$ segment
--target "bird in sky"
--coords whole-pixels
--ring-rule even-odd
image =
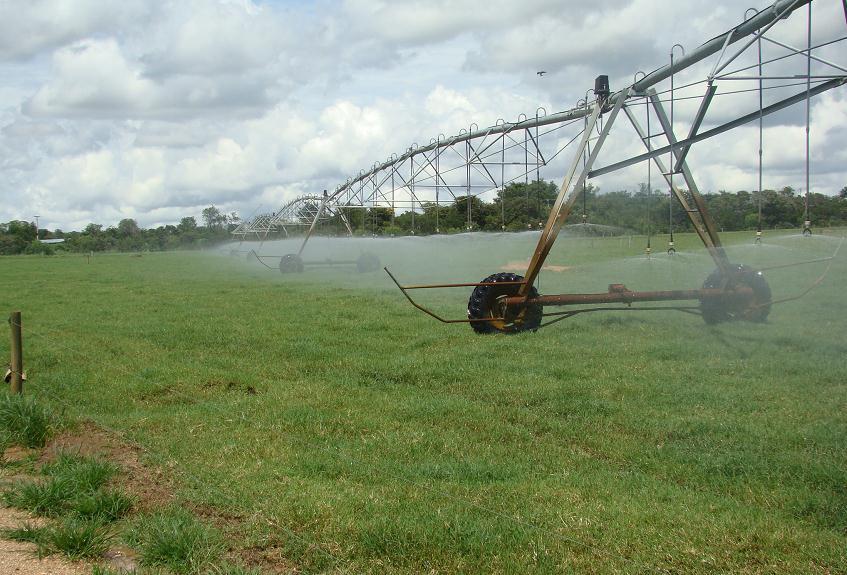
[[[540,77],[547,73],[546,71],[542,70],[543,71],[538,71],[537,74]]]

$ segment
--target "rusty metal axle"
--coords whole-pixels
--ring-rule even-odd
[[[532,298],[527,298],[517,295],[504,298],[500,303],[506,308],[526,305],[555,306],[560,306],[594,304],[629,304],[639,302],[698,300],[702,301],[714,298],[728,298],[749,299],[755,297],[752,289],[746,286],[737,286],[731,289],[710,288],[687,290],[637,291],[631,291],[622,284],[610,284],[608,292],[602,293],[543,295]]]
[[[666,306],[662,307],[630,307],[632,303],[643,302],[698,300],[702,303],[715,301],[730,302],[744,306],[752,307],[756,300],[756,293],[751,287],[741,284],[724,288],[707,288],[688,290],[645,291],[641,292],[631,291],[622,284],[611,284],[607,293],[541,295],[529,298],[518,295],[508,295],[497,298],[492,304],[491,314],[481,318],[470,317],[470,312],[468,319],[451,319],[445,318],[415,301],[407,290],[440,288],[475,287],[508,287],[517,288],[527,282],[521,281],[483,282],[427,285],[401,285],[387,267],[383,268],[394,283],[413,306],[442,323],[458,323],[481,324],[495,322],[510,324],[527,309],[534,307],[556,306],[622,304],[627,307],[592,307],[570,310],[563,312],[544,313],[543,316],[559,316],[554,320],[537,327],[542,327],[581,313],[618,310],[668,311],[675,310],[691,313],[699,313],[699,307]],[[518,289],[512,289],[516,294]]]

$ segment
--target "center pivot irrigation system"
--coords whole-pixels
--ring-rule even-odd
[[[476,333],[514,333],[538,328],[581,313],[614,309],[672,309],[700,314],[708,324],[732,320],[765,321],[775,300],[761,271],[729,261],[686,159],[696,144],[749,123],[759,122],[759,188],[761,192],[762,118],[805,102],[806,197],[804,235],[812,233],[808,213],[810,99],[847,83],[847,68],[826,58],[843,53],[847,16],[847,0],[840,0],[829,5],[837,19],[828,16],[819,27],[827,38],[813,38],[812,0],[780,0],[762,11],[748,10],[743,22],[686,54],[678,43],[670,51],[670,63],[648,74],[636,73],[631,84],[613,94],[606,75],[596,79],[592,98],[587,97],[571,110],[521,122],[519,128],[527,130],[553,124],[582,128],[570,142],[579,141],[525,274],[495,273],[476,283],[425,285],[402,285],[386,267],[388,274],[412,305],[444,323],[469,323]],[[534,284],[548,255],[587,180],[644,162],[648,167],[648,187],[652,163],[667,184],[669,194],[683,210],[717,266],[699,289],[638,292],[614,283],[603,293],[540,295]],[[494,134],[504,137],[517,127],[513,124],[498,124],[485,130],[469,131],[449,139],[438,138],[428,146],[411,148],[402,157],[394,157],[340,186],[327,200],[344,205],[370,181],[377,191],[376,179],[394,178],[401,163],[411,161],[413,176],[416,156],[420,165],[435,169],[435,186],[444,185],[434,164],[445,150],[466,143],[467,187],[471,195],[470,169],[474,157],[494,183],[495,179],[481,158]],[[408,293],[413,289],[472,287],[466,319],[446,319],[415,302]],[[594,167],[622,111],[647,151],[598,167]],[[674,104],[682,100],[681,91],[702,88],[697,110],[684,136],[675,132]],[[790,26],[785,37],[776,37],[774,29],[807,6],[805,27]],[[632,306],[644,302],[698,302],[694,304],[656,307]],[[700,131],[710,110],[717,108],[719,119],[706,124],[714,127]],[[762,44],[779,49],[779,54],[763,60]],[[684,73],[685,85],[674,87],[674,78]],[[548,313],[546,307],[569,306],[568,310]],[[789,43],[803,38],[805,46],[798,48]],[[669,82],[669,89],[659,92],[656,86]],[[736,96],[728,106],[722,104],[730,94]],[[676,186],[674,178],[681,178],[686,189]],[[651,122],[658,122],[659,132],[652,133]],[[718,84],[734,88],[719,93]],[[646,117],[647,131],[638,119]],[[363,190],[358,203],[366,203]],[[758,106],[751,105],[758,93]],[[668,252],[673,250],[672,234]]]
[[[319,223],[337,216],[345,226],[348,235],[352,235],[352,230],[345,214],[329,201],[325,191],[323,196],[307,195],[299,197],[285,204],[276,212],[269,214],[259,214],[242,223],[232,231],[232,235],[240,238],[239,247],[231,250],[230,255],[246,254],[248,258],[254,258],[270,269],[274,269],[266,260],[278,260],[278,270],[284,274],[303,272],[306,266],[353,265],[360,272],[369,272],[378,270],[380,266],[378,257],[370,253],[362,253],[356,260],[336,260],[328,259],[317,261],[303,261],[302,255],[310,237]],[[281,255],[271,255],[261,254],[261,248],[270,233],[281,231],[288,237],[288,227],[308,227],[308,229],[297,253]],[[260,240],[259,249],[240,250],[241,245],[247,238]]]

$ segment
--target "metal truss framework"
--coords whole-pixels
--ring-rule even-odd
[[[768,286],[760,276],[729,261],[686,159],[697,143],[759,120],[759,188],[761,192],[763,118],[805,101],[806,204],[804,234],[810,226],[808,211],[810,160],[810,98],[847,84],[847,66],[827,59],[828,51],[840,56],[838,49],[847,38],[847,0],[829,3],[840,18],[821,27],[832,36],[822,39],[813,35],[812,0],[779,0],[771,6],[754,14],[732,29],[712,39],[687,54],[679,44],[671,48],[669,64],[639,78],[638,72],[629,86],[611,94],[606,76],[597,77],[594,100],[553,116],[562,124],[583,118],[584,125],[561,187],[524,276],[502,277],[496,275],[474,284],[403,286],[391,276],[412,304],[444,323],[468,322],[480,333],[520,331],[542,327],[542,316],[558,316],[553,322],[579,313],[611,308],[597,307],[542,314],[545,306],[622,304],[629,310],[634,302],[700,299],[700,311],[708,323],[734,317],[762,322],[772,303]],[[632,292],[619,283],[609,287],[609,293],[539,296],[533,287],[544,262],[587,180],[642,163],[656,167],[667,185],[670,197],[682,208],[718,267],[701,290],[662,292]],[[468,319],[452,320],[443,318],[415,303],[407,292],[412,289],[456,287],[476,286],[468,305]],[[622,110],[646,151],[594,168]],[[356,186],[363,187],[384,170],[393,174],[397,163],[442,147],[439,141],[428,148],[410,150],[402,157],[382,164],[339,187],[331,197],[345,199]],[[798,48],[774,35],[775,29],[806,5],[807,11],[805,46]],[[680,90],[701,91],[684,97],[700,103],[685,129],[674,115],[674,104],[683,100]],[[708,118],[720,97],[758,92],[758,107],[738,98]],[[754,87],[719,92],[719,86],[752,82]],[[762,44],[777,46],[781,52],[763,60]],[[685,73],[686,84],[675,89],[674,78]],[[638,117],[645,112],[648,129],[644,130]],[[650,129],[651,119],[661,127],[657,134]],[[665,80],[670,82],[670,89],[656,90]],[[467,141],[490,136],[466,134]],[[675,185],[675,177],[682,179],[685,188]],[[677,47],[683,54],[675,60]],[[764,92],[770,97],[765,106]],[[675,307],[687,311],[697,308]]]
[[[283,205],[277,212],[260,214],[255,216],[248,221],[243,222],[231,232],[233,236],[239,237],[242,241],[246,239],[254,239],[264,241],[272,233],[281,231],[288,237],[288,227],[303,227],[308,226],[312,228],[321,221],[329,220],[337,215],[345,225],[348,233],[353,234],[346,216],[334,205],[327,202],[327,196],[303,195]]]
[[[825,31],[815,36],[812,24],[812,0],[779,0],[761,11],[748,10],[743,22],[686,54],[679,44],[670,49],[670,63],[648,74],[637,73],[630,85],[617,92],[584,99],[573,108],[550,115],[540,107],[532,117],[522,115],[514,122],[499,120],[492,126],[480,129],[475,123],[451,137],[440,135],[423,146],[413,143],[403,154],[395,154],[344,182],[324,197],[307,195],[283,206],[277,213],[259,216],[233,233],[242,237],[266,237],[269,232],[290,225],[310,225],[311,230],[319,220],[352,208],[385,208],[416,213],[427,207],[450,204],[460,199],[497,193],[510,183],[540,179],[542,169],[571,147],[570,166],[539,242],[541,262],[587,181],[637,164],[654,165],[667,184],[668,193],[691,220],[695,229],[719,265],[726,265],[719,240],[704,205],[687,158],[698,143],[749,123],[759,122],[759,191],[762,187],[762,124],[765,117],[796,104],[806,104],[806,195],[809,191],[809,114],[811,98],[846,83],[847,65],[831,61],[847,39],[847,26],[821,26]],[[602,148],[621,110],[647,151],[594,168]],[[799,48],[777,34],[779,27],[803,7],[808,6],[806,45]],[[700,101],[696,112],[685,121],[673,108],[689,101]],[[847,0],[814,0],[815,6],[828,2],[847,21]],[[537,274],[535,258],[526,273],[530,284]],[[466,201],[467,225],[471,229],[473,202]],[[718,103],[719,119],[709,118]],[[682,77],[684,84],[675,87],[674,80]],[[758,93],[758,105],[749,105]],[[675,184],[675,177],[684,183],[684,188]],[[764,58],[763,46],[772,51]],[[661,129],[656,134],[650,124]]]
[[[347,181],[332,193],[329,201],[342,207],[385,208],[415,213],[427,207],[449,205],[461,199],[497,193],[510,183],[540,179],[540,170],[561,153],[573,140],[562,142],[566,129],[574,125],[583,126],[582,116],[570,112],[548,115],[544,108],[538,108],[534,116],[529,118],[522,114],[514,123],[500,120],[493,126],[481,130],[476,124],[451,137],[440,135],[425,146],[414,144],[400,156],[396,155]],[[466,203],[468,229],[473,228],[472,201]],[[436,232],[440,231],[436,220]]]
[[[843,84],[847,68],[821,55],[845,40],[843,27],[840,36],[812,39],[811,0],[780,0],[764,10],[757,11],[734,28],[674,60],[676,45],[670,54],[670,64],[644,76],[602,103],[599,123],[589,122],[597,103],[587,98],[572,109],[552,114],[540,107],[532,117],[520,116],[516,122],[500,121],[482,130],[475,124],[451,137],[440,135],[421,147],[414,142],[404,153],[375,164],[337,187],[329,196],[327,206],[354,208],[387,208],[415,213],[425,206],[450,204],[461,198],[497,192],[510,183],[540,178],[540,170],[586,134],[596,130],[573,154],[574,161],[587,165],[589,156],[596,156],[601,146],[595,141],[617,104],[621,105],[648,152],[587,172],[586,180],[652,159],[683,209],[702,221],[700,196],[685,160],[696,143],[759,119],[805,100],[808,114],[809,98]],[[759,93],[759,107],[708,130],[700,131],[713,104],[737,94]],[[809,5],[807,46],[798,48],[771,34],[772,29],[804,5]],[[684,137],[674,133],[674,101],[700,99],[700,105]],[[702,77],[674,89],[674,76],[690,70],[716,53],[717,57]],[[643,132],[636,110],[645,108],[662,130],[659,134]],[[764,93],[781,94],[796,84],[806,88],[765,106]],[[694,226],[708,244],[716,244],[701,221]],[[766,60],[762,60],[762,43],[781,51]],[[681,175],[689,196],[673,184],[673,175]],[[469,229],[472,225],[472,202],[467,202]],[[660,136],[667,143],[656,147],[651,140]],[[669,80],[671,85],[658,92],[655,87]],[[733,89],[719,92],[718,85],[732,85]],[[700,85],[704,95],[693,95]],[[667,165],[657,158],[667,155]],[[836,1],[836,6],[844,7],[844,0]]]
[[[670,65],[645,76],[619,92],[609,95],[595,90],[597,98],[593,106],[592,120],[600,113],[608,113],[607,121],[593,150],[572,186],[572,182],[579,163],[575,161],[562,184],[555,208],[551,213],[526,274],[520,295],[526,296],[557,234],[568,215],[576,198],[575,192],[585,181],[645,161],[654,163],[667,184],[670,192],[685,212],[703,243],[708,249],[719,269],[728,270],[731,265],[723,249],[714,224],[707,210],[686,158],[695,144],[756,120],[761,122],[763,118],[800,102],[806,102],[806,204],[808,210],[809,176],[809,120],[810,98],[847,83],[847,68],[815,55],[814,49],[845,41],[842,28],[842,35],[817,46],[812,42],[812,0],[782,0],[749,18],[733,29],[707,42],[688,55],[674,62],[674,47],[670,50]],[[690,122],[687,136],[676,135],[673,114],[674,96],[673,75],[708,58],[719,54],[706,78],[699,82],[705,88],[696,113]],[[700,132],[701,127],[718,91],[718,84],[723,80],[758,81],[759,103],[758,109]],[[626,115],[646,149],[644,153],[593,170],[593,166],[620,109],[626,110]],[[760,43],[758,49],[758,74],[742,76],[751,66],[744,66],[727,72],[723,71],[763,40],[771,41],[789,53],[773,61],[781,62],[789,56],[800,56],[796,61],[806,69],[796,74],[764,74]],[[808,5],[807,46],[803,50],[768,37],[766,32],[804,5]],[[762,96],[765,81],[803,80],[805,89],[764,106]],[[661,130],[658,134],[645,133],[633,110],[630,98],[647,101],[648,117],[657,117]],[[669,116],[655,87],[660,81],[671,79]],[[812,60],[827,67],[826,73],[811,75]],[[674,185],[674,175],[681,176],[687,190]],[[654,147],[652,137],[662,138],[667,143]],[[731,45],[742,40],[742,46],[736,50],[730,50]],[[847,25],[847,3],[841,3]],[[667,155],[667,165],[661,160]],[[786,89],[791,86],[777,86]]]

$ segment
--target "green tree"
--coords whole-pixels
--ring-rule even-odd
[[[120,220],[117,227],[118,235],[125,238],[138,236],[140,234],[141,230],[135,220],[130,218]]]
[[[23,253],[34,242],[36,234],[35,226],[28,222],[17,220],[13,220],[5,224],[0,224],[0,254],[9,255]]]
[[[36,239],[36,230],[34,225],[29,222],[18,220],[13,220],[8,223],[7,226],[8,233],[17,238],[28,243]]]
[[[192,216],[187,217],[183,217],[177,227],[177,230],[181,233],[190,232],[196,230],[197,226],[196,219]]]
[[[90,223],[83,229],[83,234],[94,236],[101,235],[103,227],[101,224]]]
[[[554,183],[541,180],[537,180],[527,183],[511,183],[498,192],[498,196],[495,200],[489,218],[489,226],[500,218],[500,225],[495,224],[494,229],[499,229],[501,225],[510,230],[523,230],[537,227],[539,223],[545,221],[558,193],[557,187]],[[590,199],[596,195],[596,188],[589,184],[586,188],[586,193]]]
[[[227,216],[220,211],[220,210],[213,205],[206,208],[202,211],[202,217],[207,228],[211,229],[216,228],[221,228],[226,224]]]

